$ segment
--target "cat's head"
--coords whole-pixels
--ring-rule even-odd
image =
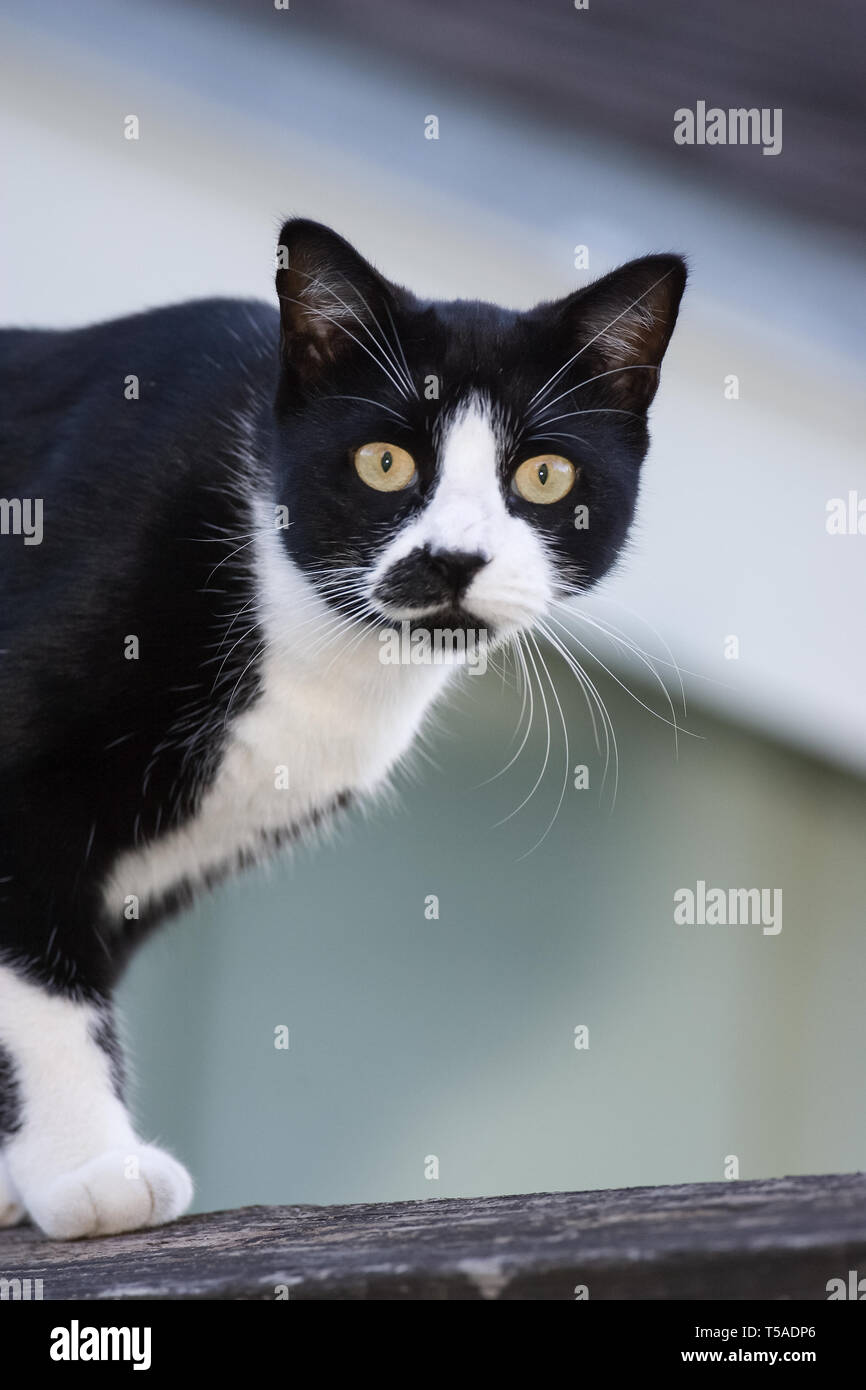
[[[647,416],[686,280],[685,263],[675,255],[654,255],[635,261],[562,299],[519,312],[476,301],[427,302],[385,279],[343,239],[322,225],[297,218],[286,223],[279,238],[276,281],[281,313],[281,374],[276,406],[275,469],[279,500],[288,507],[290,555],[330,603],[375,625],[411,621],[413,627],[483,629],[495,640],[529,627],[558,599],[590,587],[610,568],[622,548],[636,505],[640,467],[648,446]]]

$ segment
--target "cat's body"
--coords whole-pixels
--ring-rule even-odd
[[[382,279],[341,240],[317,225],[295,221],[282,230],[289,263],[277,272],[282,314],[261,304],[209,300],[71,332],[0,333],[0,499],[42,501],[40,543],[26,544],[8,504],[0,557],[0,1222],[26,1211],[51,1235],[84,1235],[170,1220],[190,1200],[189,1178],[173,1158],[137,1140],[121,1100],[122,1071],[110,1013],[110,991],[140,936],[202,886],[323,824],[337,809],[384,786],[454,667],[383,662],[382,633],[407,620],[414,630],[484,628],[494,643],[531,626],[555,598],[591,584],[614,560],[630,523],[647,436],[645,416],[685,279],[681,263],[671,256],[634,263],[579,306],[580,296],[523,315],[476,304],[424,305]],[[573,522],[577,503],[588,505],[596,526],[582,537]],[[512,483],[523,461],[534,467],[529,498]],[[568,491],[550,503],[542,488],[562,485]],[[585,418],[570,447],[576,405]]]
[[[26,395],[36,396],[42,435],[35,448],[11,433],[0,446],[0,495],[43,498],[44,543],[30,547],[8,535],[0,559],[5,601],[0,619],[0,701],[6,726],[0,747],[0,775],[38,784],[3,798],[0,847],[26,838],[40,857],[40,880],[82,922],[83,950],[68,962],[92,985],[109,988],[131,938],[194,889],[319,821],[356,791],[371,792],[411,739],[416,723],[446,673],[444,667],[387,667],[373,634],[359,644],[348,666],[328,644],[315,653],[316,609],[326,623],[329,609],[282,555],[259,454],[273,404],[279,315],[265,305],[217,301],[174,308],[72,333],[0,334],[0,372],[11,387],[11,416],[32,414]],[[76,983],[51,966],[47,919],[17,906],[14,875],[5,889],[3,946],[36,961],[50,984]],[[94,418],[91,448],[70,477],[63,469],[69,430],[89,430]],[[78,369],[66,393],[53,391],[52,358],[56,353]],[[122,381],[135,365],[140,400],[125,400]],[[92,814],[72,817],[63,782]],[[103,931],[107,953],[89,928],[100,920],[125,927]],[[292,769],[288,787],[275,787],[277,765]],[[135,894],[137,918],[123,919],[124,899]],[[46,863],[39,847],[47,832],[53,853]],[[126,656],[126,638],[137,638],[138,654]],[[105,367],[95,364],[112,352],[108,392]],[[206,471],[189,467],[195,458],[206,459]],[[205,374],[199,344],[209,344]],[[15,382],[23,358],[28,378]]]

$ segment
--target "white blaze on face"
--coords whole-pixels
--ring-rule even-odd
[[[461,604],[474,617],[493,626],[501,636],[528,625],[544,613],[554,593],[553,567],[539,536],[527,522],[507,511],[498,469],[499,447],[489,404],[473,395],[453,414],[443,431],[439,453],[439,480],[425,510],[399,534],[381,555],[372,577],[371,592],[392,564],[425,545],[435,552],[462,552],[482,555],[487,563],[475,575]]]

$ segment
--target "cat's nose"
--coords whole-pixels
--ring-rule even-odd
[[[393,607],[424,608],[432,606],[452,606],[459,603],[476,573],[487,563],[487,557],[479,552],[468,552],[449,550],[434,550],[426,546],[414,550],[391,566],[380,579],[374,592],[376,599]]]

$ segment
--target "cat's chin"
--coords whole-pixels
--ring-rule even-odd
[[[446,634],[462,634],[466,640],[485,645],[489,649],[500,646],[509,639],[533,629],[537,614],[507,611],[493,615],[483,615],[462,606],[425,613],[414,611],[380,613],[379,620],[381,627],[395,631],[410,638],[417,634],[423,634],[433,641],[439,640]]]
[[[412,611],[381,613],[380,618],[381,625],[398,631],[423,632],[430,634],[449,632],[462,632],[466,634],[484,634],[484,640],[492,642],[499,636],[496,626],[460,607],[425,612]]]

